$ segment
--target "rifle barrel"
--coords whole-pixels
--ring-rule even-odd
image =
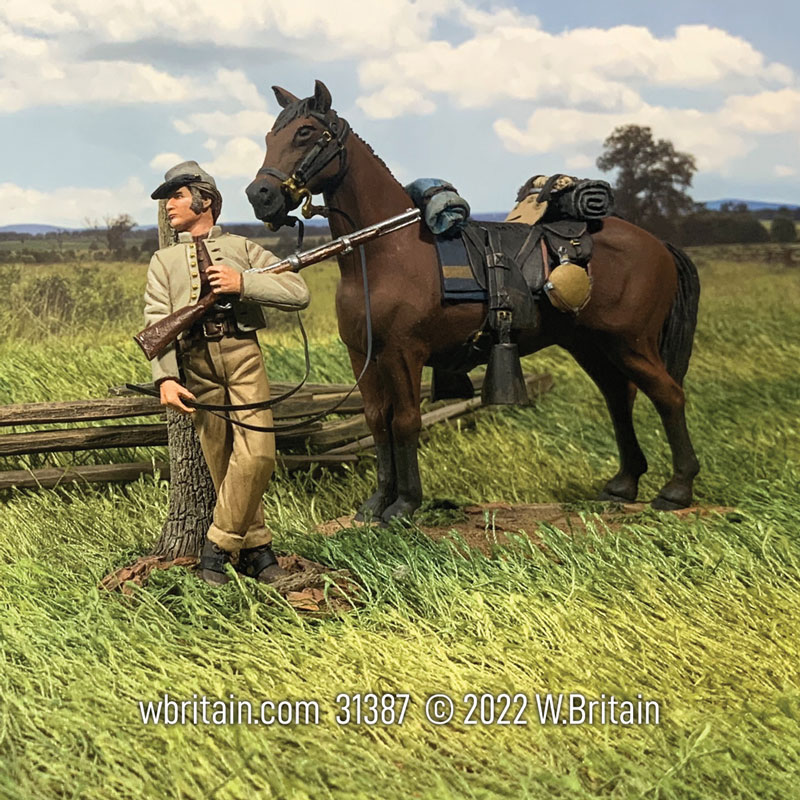
[[[267,273],[281,273],[289,270],[298,272],[305,267],[342,253],[347,252],[367,241],[401,229],[412,224],[421,218],[421,212],[418,208],[408,209],[403,213],[325,243],[309,250],[293,254],[270,266],[246,270],[246,272]]]

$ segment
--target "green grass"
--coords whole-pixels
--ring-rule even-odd
[[[701,252],[702,314],[687,385],[689,424],[702,465],[695,492],[702,503],[735,506],[739,513],[683,520],[649,511],[615,531],[607,531],[588,499],[617,468],[613,436],[601,396],[565,354],[555,349],[525,360],[526,369],[551,371],[556,386],[534,409],[484,410],[457,425],[436,427],[423,444],[420,457],[427,497],[477,502],[570,502],[586,516],[589,533],[576,539],[543,525],[546,554],[522,537],[488,557],[459,557],[457,540],[434,543],[413,527],[373,532],[346,530],[329,539],[312,533],[316,522],[351,512],[370,490],[375,474],[368,460],[340,474],[278,476],[264,500],[280,548],[353,572],[364,589],[364,606],[343,619],[303,619],[270,591],[246,579],[215,591],[177,570],[157,574],[132,600],[99,592],[98,579],[151,547],[166,512],[169,487],[148,477],[128,486],[9,493],[0,509],[0,798],[407,798],[792,798],[800,793],[800,552],[797,523],[800,513],[800,382],[800,273],[721,262]],[[0,344],[0,403],[103,395],[108,385],[147,378],[147,369],[128,337],[139,325],[138,305],[124,317],[81,321],[38,314],[39,331],[22,330]],[[558,692],[652,699],[662,702],[659,726],[541,726],[530,707],[527,726],[434,726],[423,719],[424,699],[436,691],[460,697],[469,692]],[[318,727],[142,726],[136,701],[172,698],[317,699],[323,710]],[[343,380],[351,374],[332,319],[332,273],[308,270],[314,298],[308,321],[316,379]],[[333,718],[338,692],[409,692],[413,699],[403,725],[338,727]],[[669,458],[657,415],[641,397],[634,416],[651,469],[642,482],[642,498],[653,497],[668,476]],[[282,325],[263,340],[271,378],[292,379],[303,370],[296,332]],[[99,265],[139,302],[141,265]]]

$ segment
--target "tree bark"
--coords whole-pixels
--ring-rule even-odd
[[[216,496],[211,477],[201,450],[198,436],[190,417],[172,409],[167,409],[167,418],[170,461],[170,497],[168,514],[159,538],[151,553],[173,559],[184,556],[198,557],[203,545],[206,533],[211,523]]]
[[[168,514],[159,538],[151,553],[171,559],[184,556],[198,557],[202,548],[208,528],[211,524],[216,495],[193,422],[189,416],[172,409],[166,409],[170,463],[170,497]],[[160,200],[159,205],[159,245],[163,248],[175,242],[176,238],[167,221],[165,200]]]

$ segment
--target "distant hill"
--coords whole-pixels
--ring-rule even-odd
[[[0,226],[0,233],[24,233],[34,235],[39,235],[48,233],[52,233],[60,231],[73,231],[78,229],[61,226],[57,226],[42,224],[15,224]]]
[[[787,203],[781,203],[757,201],[752,201],[734,198],[724,198],[717,200],[703,202],[707,209],[712,210],[719,210],[723,203],[739,204],[744,203],[750,211],[755,211],[776,210],[782,207],[787,208],[792,211],[800,209],[800,205]]]
[[[784,207],[792,211],[800,211],[800,204],[744,200],[737,198],[724,198],[703,203],[707,209],[716,211],[725,203],[739,204],[744,203],[751,212],[768,212]],[[0,233],[20,233],[34,235],[42,235],[59,231],[63,231],[71,233],[84,230],[84,228],[73,228],[43,224],[15,224],[0,226]],[[263,225],[255,221],[222,223],[224,228],[250,228],[247,235],[257,235],[262,232]],[[323,235],[329,232],[328,222],[321,220],[304,221],[308,235]],[[500,212],[478,212],[473,214],[472,218],[479,221],[490,221],[497,222],[505,220],[508,211]],[[158,226],[152,225],[135,226],[134,231],[144,232],[153,230]]]

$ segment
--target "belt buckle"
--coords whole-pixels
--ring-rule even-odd
[[[203,323],[203,334],[206,339],[211,340],[221,339],[224,335],[224,321],[204,320]]]

